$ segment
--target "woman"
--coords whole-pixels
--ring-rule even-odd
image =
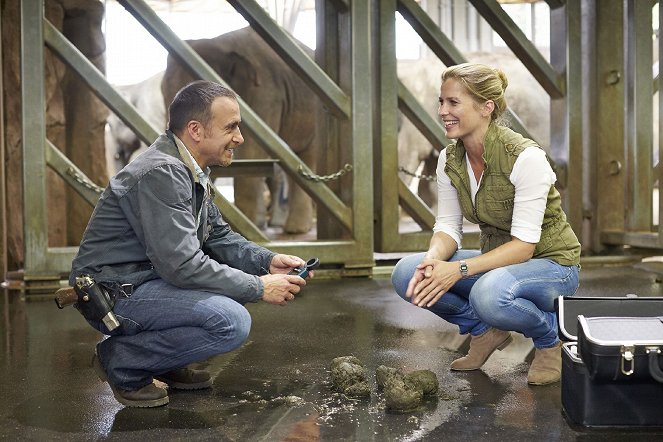
[[[512,341],[511,330],[533,339],[535,356],[528,373],[528,384],[543,385],[558,381],[561,373],[561,344],[558,338],[554,299],[561,295],[573,295],[578,288],[580,245],[562,210],[560,196],[554,186],[556,178],[544,152],[536,143],[497,123],[507,107],[504,93],[508,83],[504,72],[484,65],[466,63],[450,67],[443,72],[438,113],[444,125],[448,138],[457,140],[440,154],[437,172],[438,194],[438,214],[428,251],[403,258],[394,269],[392,283],[400,296],[458,326],[462,334],[471,333],[470,349],[467,355],[452,362],[451,370],[475,370],[480,368],[495,350],[504,348]],[[480,250],[461,250],[463,217],[480,226]]]

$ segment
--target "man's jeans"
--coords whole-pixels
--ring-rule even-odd
[[[559,341],[557,334],[557,319],[554,310],[554,301],[558,296],[574,296],[579,284],[579,266],[564,266],[547,259],[532,259],[524,263],[506,266],[460,280],[432,306],[428,309],[450,323],[458,325],[462,334],[480,335],[492,327],[503,330],[515,331],[532,338],[536,348],[551,348]],[[405,296],[408,284],[414,273],[416,267],[423,259],[425,253],[419,253],[401,259],[396,265],[392,275],[392,284],[399,295],[409,301]],[[449,261],[466,260],[481,253],[476,250],[458,250]]]
[[[97,354],[112,384],[124,390],[136,390],[151,383],[155,376],[239,347],[248,336],[251,325],[251,317],[244,306],[227,297],[212,293],[178,288],[160,279],[155,279],[137,286],[130,297],[117,297],[113,311],[122,325],[97,345]],[[101,322],[95,327],[106,334],[110,334]]]

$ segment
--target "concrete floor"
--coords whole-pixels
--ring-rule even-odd
[[[663,429],[613,428],[584,428],[569,424],[561,411],[560,384],[535,388],[526,385],[527,359],[532,344],[520,336],[504,351],[495,353],[481,370],[467,373],[451,373],[447,366],[468,344],[453,328],[430,313],[405,303],[394,295],[388,277],[312,281],[294,303],[284,308],[260,303],[249,306],[254,321],[251,335],[242,349],[204,362],[215,378],[213,389],[195,392],[170,391],[170,405],[154,409],[129,409],[116,402],[107,384],[100,382],[88,365],[100,334],[87,325],[74,309],[58,310],[50,296],[40,302],[37,297],[8,291],[0,292],[0,439],[39,441],[53,440],[230,441],[400,441],[434,440],[533,441],[574,441],[663,440]],[[396,413],[385,411],[383,396],[375,390],[369,400],[350,400],[331,391],[328,368],[333,357],[355,354],[365,365],[375,386],[373,373],[380,364],[405,370],[429,369],[437,374],[441,389],[437,397],[430,399],[414,412]],[[579,296],[622,296],[630,292],[643,296],[663,296],[660,263],[639,263],[597,267],[583,266]]]

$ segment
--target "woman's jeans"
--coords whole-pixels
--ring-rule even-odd
[[[520,332],[527,337],[532,337],[535,348],[549,348],[555,346],[559,340],[556,315],[554,309],[554,301],[558,296],[574,296],[579,284],[579,267],[575,265],[564,266],[547,259],[532,259],[526,262],[502,267],[460,280],[432,306],[428,309],[450,323],[458,325],[461,334],[480,335],[492,327],[503,330]],[[405,294],[416,267],[423,260],[424,252],[401,259],[396,265],[392,275],[392,283],[397,293],[406,300]],[[449,261],[466,260],[481,253],[477,250],[458,250]]]
[[[209,292],[181,289],[157,278],[139,285],[130,297],[117,296],[113,311],[122,325],[109,334],[103,323],[93,325],[103,333],[112,335],[97,345],[97,353],[111,384],[125,390],[136,390],[151,383],[155,376],[239,347],[248,336],[251,325],[250,315],[244,306],[227,297]]]

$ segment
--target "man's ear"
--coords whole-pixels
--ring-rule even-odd
[[[200,122],[194,120],[190,120],[187,124],[186,129],[189,136],[196,142],[200,142],[203,138],[204,133],[204,129]]]

